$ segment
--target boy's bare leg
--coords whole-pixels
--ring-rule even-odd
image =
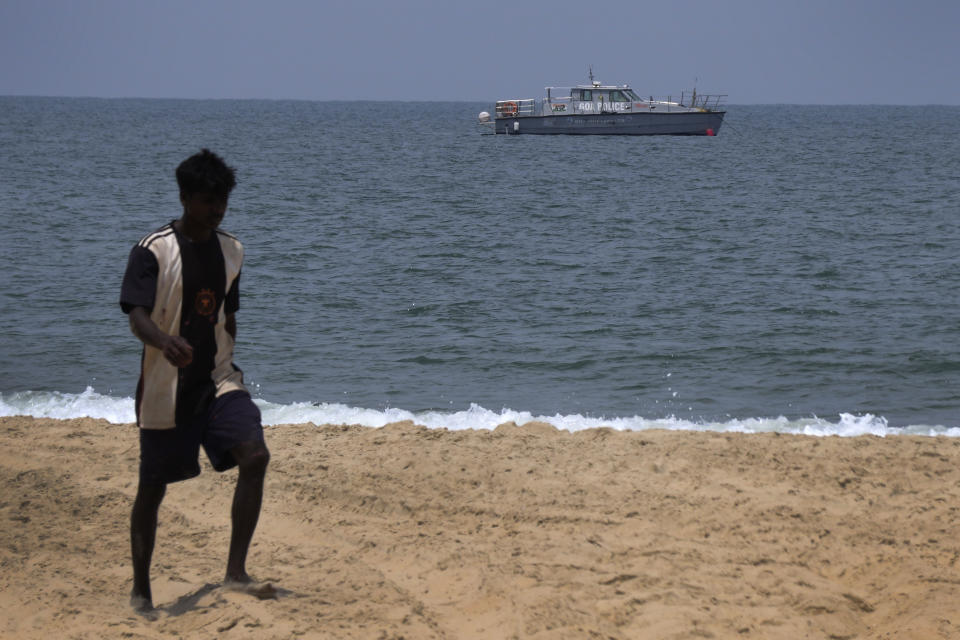
[[[165,495],[166,485],[140,482],[131,515],[131,551],[134,577],[131,595],[131,606],[139,612],[146,613],[153,610],[152,596],[150,584],[150,566],[155,543],[159,507]]]
[[[261,507],[265,474],[269,458],[269,452],[261,441],[240,444],[231,451],[238,463],[239,471],[232,507],[232,530],[225,582],[233,586],[255,585],[253,580],[247,573],[245,564],[248,551],[258,520]]]

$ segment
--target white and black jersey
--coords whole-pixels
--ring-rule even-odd
[[[144,429],[170,429],[204,411],[212,399],[231,391],[244,390],[241,371],[233,364],[234,339],[225,329],[225,319],[239,308],[239,280],[243,258],[243,247],[235,237],[218,229],[207,242],[195,243],[176,231],[171,223],[146,236],[131,250],[121,289],[120,305],[125,313],[137,306],[148,308],[151,318],[163,332],[184,337],[193,347],[193,360],[189,366],[179,369],[167,361],[160,350],[149,346],[144,346],[141,372],[136,398],[137,423]]]

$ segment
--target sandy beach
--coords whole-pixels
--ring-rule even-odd
[[[541,423],[503,425],[494,431],[445,431],[398,423],[378,429],[354,426],[283,425],[266,428],[272,457],[263,512],[249,560],[250,573],[279,587],[279,599],[265,601],[222,588],[234,473],[215,474],[206,462],[200,478],[171,486],[162,508],[152,577],[158,620],[146,620],[129,609],[128,517],[137,482],[137,427],[87,419],[60,420],[0,417],[0,635],[4,638],[552,638],[833,638],[960,638],[960,439],[918,437],[852,438],[595,429],[571,434]]]

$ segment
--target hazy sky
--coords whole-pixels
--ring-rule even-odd
[[[960,104],[960,0],[527,0],[475,2],[416,0],[149,0],[0,0],[0,95],[294,99],[469,100],[489,102],[502,97],[541,97],[545,86],[584,83],[591,64],[599,81],[629,84],[644,95],[676,94],[695,85],[702,92],[728,93],[730,103],[913,104]]]

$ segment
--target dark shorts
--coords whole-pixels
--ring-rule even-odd
[[[206,411],[189,423],[166,430],[140,429],[140,481],[146,483],[171,483],[195,477],[200,474],[199,449],[202,445],[214,469],[220,473],[237,465],[230,451],[239,444],[251,442],[264,442],[260,412],[248,393],[243,391],[233,391],[214,399]]]

